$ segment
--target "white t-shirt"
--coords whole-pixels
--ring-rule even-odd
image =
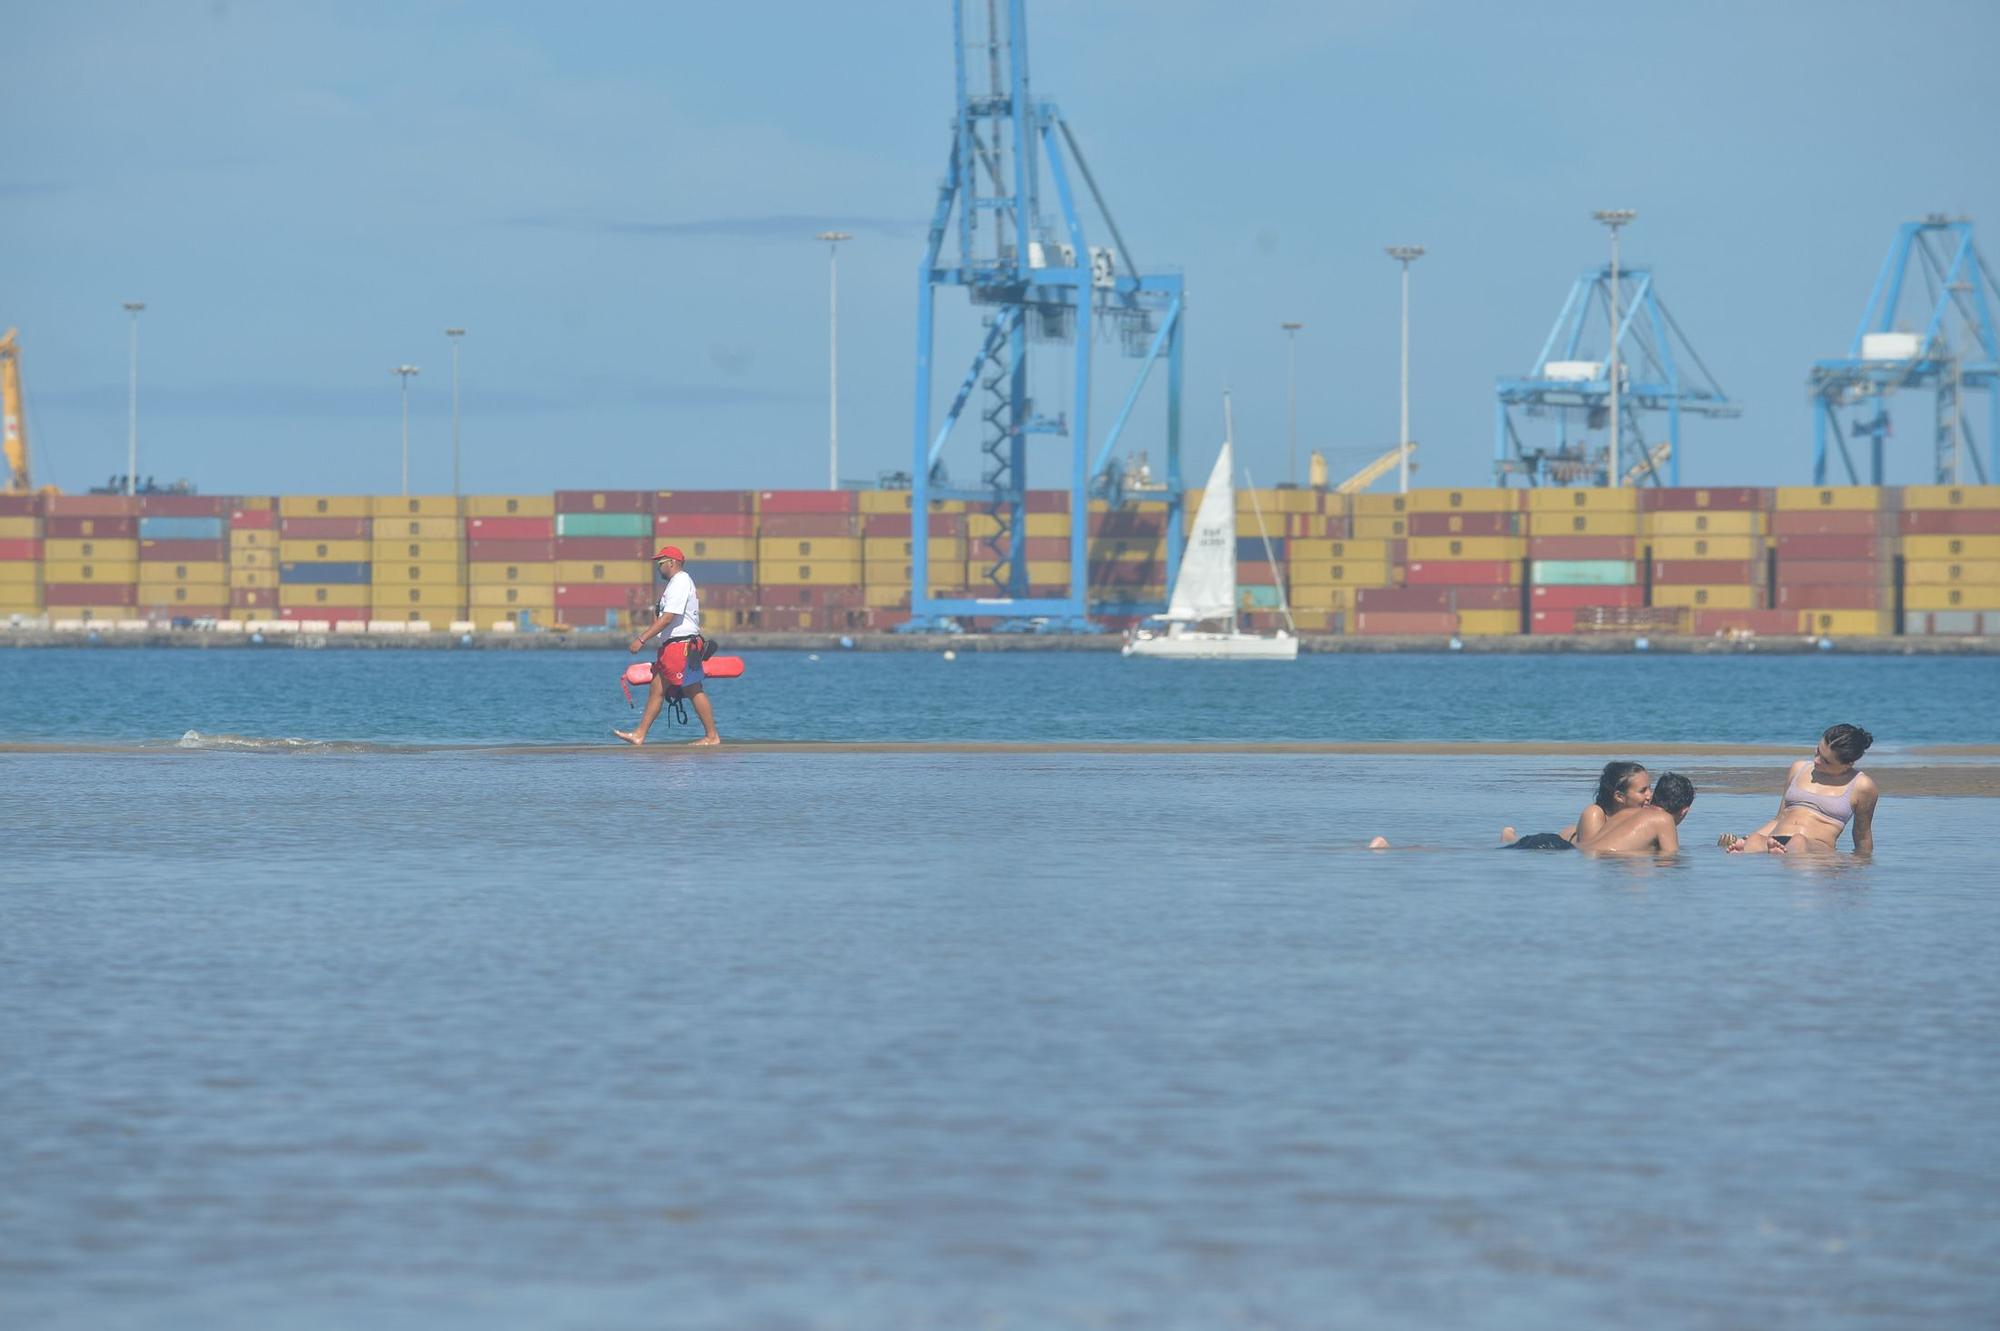
[[[690,575],[683,569],[677,571],[667,582],[659,597],[659,611],[661,615],[674,614],[678,617],[669,624],[665,634],[668,639],[691,636],[699,633],[699,604],[696,586]]]

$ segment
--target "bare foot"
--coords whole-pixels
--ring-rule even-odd
[[[1367,848],[1372,850],[1387,849],[1392,847],[1385,837],[1377,835],[1369,842]]]
[[[614,735],[629,744],[636,746],[642,745],[644,741],[643,733],[632,731],[613,730]]]
[[[700,747],[719,746],[722,742],[719,736],[705,736],[690,742],[690,747]]]
[[[1518,839],[1518,834],[1515,828],[1511,826],[1504,826],[1500,833],[1500,839],[1503,845],[1509,844]]]

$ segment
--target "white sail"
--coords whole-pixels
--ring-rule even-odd
[[[1232,446],[1225,442],[1215,463],[1185,547],[1176,582],[1172,588],[1167,619],[1181,622],[1227,619],[1233,624],[1236,611],[1236,541]]]

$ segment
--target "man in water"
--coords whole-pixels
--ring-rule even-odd
[[[1681,774],[1670,772],[1662,775],[1654,782],[1651,805],[1628,808],[1610,816],[1600,831],[1580,838],[1578,848],[1590,854],[1609,855],[1663,854],[1676,852],[1679,848],[1678,827],[1691,808],[1695,794],[1692,782]]]
[[[699,624],[699,605],[696,585],[684,567],[685,556],[677,546],[667,545],[657,552],[653,563],[665,582],[658,601],[659,616],[649,628],[630,642],[629,651],[639,654],[654,635],[664,635],[645,706],[639,724],[631,731],[613,731],[620,738],[636,746],[643,744],[647,733],[663,708],[671,671],[682,671],[678,685],[691,703],[706,733],[691,743],[696,746],[715,746],[721,742],[703,685],[702,640]]]

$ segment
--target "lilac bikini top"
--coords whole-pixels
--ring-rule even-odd
[[[1810,808],[1844,827],[1853,816],[1852,781],[1837,795],[1823,795],[1807,789],[1801,781],[1795,778],[1788,786],[1782,804],[1787,808],[1797,806]]]

